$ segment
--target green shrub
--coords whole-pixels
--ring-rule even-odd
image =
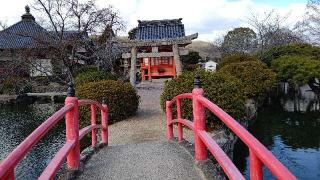
[[[232,76],[219,73],[208,72],[203,70],[199,70],[191,72],[183,72],[181,75],[174,79],[166,82],[163,91],[161,95],[161,105],[163,110],[165,111],[165,101],[170,100],[177,95],[183,93],[188,93],[192,92],[193,86],[193,82],[195,75],[200,75],[203,89],[204,89],[205,97],[211,101],[216,104],[228,113],[234,118],[239,120],[245,118],[245,112],[244,108],[245,96],[242,92],[242,85],[240,81],[236,78]],[[183,117],[190,119],[192,118],[192,105],[191,100],[184,100],[180,103],[182,103],[183,109],[182,108]],[[215,118],[212,114],[207,112],[207,120],[208,124],[212,126]]]
[[[249,55],[243,54],[236,54],[234,55],[223,57],[217,66],[217,68],[218,70],[225,66],[226,65],[233,63],[236,63],[248,61],[257,61],[259,60],[254,57]]]
[[[99,70],[96,66],[90,65],[86,65],[88,66],[77,67],[77,68],[74,73],[74,76],[77,76],[78,74],[87,72],[92,71],[98,71]]]
[[[0,94],[21,94],[29,92],[31,92],[32,89],[30,84],[26,78],[18,76],[10,76],[3,80],[0,85]]]
[[[194,51],[190,51],[188,55],[185,55],[181,56],[181,60],[183,64],[193,64],[193,65],[198,63],[199,61],[200,58],[201,60],[201,55],[200,57],[199,52]]]
[[[89,67],[91,68],[89,68],[85,70],[84,69],[80,72],[76,74],[75,81],[76,86],[80,86],[87,83],[92,82],[97,82],[103,80],[117,80],[118,78],[114,75],[110,73],[108,73],[108,74],[100,70]]]
[[[139,97],[135,89],[129,83],[125,83],[121,81],[107,80],[102,80],[104,81],[86,83],[81,86],[76,86],[76,92],[77,96],[81,99],[91,99],[96,101],[101,102],[103,98],[106,98],[106,103],[109,109],[109,123],[112,123],[120,121],[130,116],[135,114],[138,109],[139,101]],[[81,123],[86,125],[90,124],[90,118]]]
[[[197,69],[198,67],[199,69],[199,65],[195,64],[183,64],[183,71],[193,71]]]
[[[297,44],[294,44],[279,46],[273,48],[266,52],[261,54],[259,57],[259,59],[266,63],[269,67],[270,66],[272,61],[282,56],[309,56],[313,59],[315,59],[319,60],[320,58],[320,48],[318,47],[313,46],[309,44],[301,43]]]
[[[301,86],[302,85],[307,84],[310,79],[311,78],[315,78],[320,77],[320,61],[312,59],[312,57],[308,56],[281,56],[281,57],[274,60],[271,64],[271,68],[276,72],[277,72],[278,79],[282,80],[291,81],[296,84]]]
[[[241,81],[244,86],[243,90],[245,95],[249,98],[254,98],[257,100],[261,100],[265,97],[265,93],[267,92],[275,85],[276,81],[276,74],[263,63],[259,61],[246,61],[248,62],[233,63],[225,66],[218,71],[222,73],[231,75],[237,78]]]

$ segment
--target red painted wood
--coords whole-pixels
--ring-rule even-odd
[[[152,77],[151,76],[151,60],[152,60],[149,56],[148,61],[148,79],[150,82]]]
[[[54,179],[55,175],[60,168],[60,167],[63,163],[65,160],[67,155],[74,147],[76,143],[76,142],[74,139],[73,141],[69,141],[65,143],[63,147],[59,150],[42,173],[38,179],[39,180],[41,180]]]
[[[181,104],[181,100],[178,98],[176,102],[177,112],[177,116],[179,120],[182,119]],[[183,139],[183,130],[182,123],[179,122],[178,125],[178,140],[180,143]]]
[[[21,143],[4,159],[0,165],[0,179],[14,179],[14,168],[35,144],[60,120],[65,116],[66,118],[66,126],[67,128],[66,133],[67,141],[63,147],[59,150],[49,164],[40,177],[40,179],[53,179],[55,174],[67,156],[68,166],[72,169],[76,169],[78,164],[80,160],[80,156],[79,143],[79,139],[83,137],[86,134],[98,128],[103,128],[102,133],[102,138],[104,142],[107,142],[107,129],[108,123],[107,119],[108,113],[107,105],[102,105],[95,101],[89,100],[79,100],[75,97],[67,97],[65,101],[65,106],[55,113],[44,122],[36,129]],[[102,125],[91,125],[79,131],[79,123],[78,106],[80,105],[91,105],[91,107],[99,107],[102,112]],[[92,117],[97,116],[93,114]],[[94,123],[94,117],[93,120]]]
[[[173,125],[171,124],[172,118],[172,113],[170,105],[170,101],[166,101],[166,114],[167,130],[167,139],[169,139],[169,140],[173,138]]]
[[[263,178],[262,164],[258,157],[257,157],[251,149],[249,149],[250,169],[250,179],[255,180],[262,180]]]
[[[189,120],[183,119],[174,119],[169,123],[170,125],[176,123],[180,123],[188,127],[189,129],[194,130],[194,123]]]
[[[168,106],[171,107],[175,102],[176,104],[176,100],[179,99],[192,99],[192,93],[186,93],[178,95],[171,100],[169,102]]]
[[[204,109],[202,105],[198,100],[198,98],[202,97],[204,92],[203,91],[201,88],[196,88],[192,90],[193,98],[193,102],[192,100],[193,108],[193,114],[195,129],[194,133],[195,149],[195,159],[198,161],[206,160],[207,158],[207,154],[206,147],[204,143],[201,139],[198,133],[199,131],[206,130],[205,119],[205,113]]]
[[[7,173],[12,171],[14,168],[23,158],[36,143],[60,120],[63,118],[66,113],[70,111],[73,107],[73,105],[68,105],[66,106],[65,106],[55,113],[44,122],[37,128],[22,142],[1,162],[0,167],[0,179],[2,179]]]
[[[103,109],[101,111],[101,124],[102,128],[101,129],[101,133],[102,143],[107,144],[108,144],[108,109],[107,105],[103,104],[102,103]]]
[[[91,125],[94,126],[96,125],[96,107],[93,103],[91,106]],[[92,137],[92,147],[95,147],[97,143],[96,129],[94,128],[93,127],[91,135]]]
[[[69,105],[70,104],[74,105],[73,109],[66,114],[66,138],[67,142],[70,141],[75,141],[75,144],[73,148],[70,152],[67,157],[67,164],[69,169],[75,170],[79,168],[80,164],[80,152],[79,133],[79,122],[78,103],[78,98],[76,97],[67,97],[65,100],[65,105]]]
[[[205,144],[208,148],[211,153],[217,161],[221,166],[226,174],[230,179],[239,180],[243,180],[245,179],[241,173],[233,163],[230,159],[225,153],[219,146],[211,137],[206,131],[199,131],[198,134],[201,139]]]
[[[202,104],[212,112],[228,127],[248,146],[263,163],[271,172],[273,175],[279,179],[296,179],[296,178],[280,161],[276,159],[272,153],[264,146],[252,135],[243,127],[235,120],[229,115],[225,112],[219,107],[207,99],[203,97],[200,97],[199,100]]]
[[[82,100],[78,100],[78,106],[92,105],[93,104],[101,110],[105,110],[106,108],[102,106],[103,105],[97,102],[97,101],[86,99],[80,99]]]
[[[103,128],[102,127],[101,125],[90,125],[86,127],[81,129],[79,132],[79,140],[80,140],[91,131],[92,133],[92,130],[99,129]]]
[[[213,113],[243,141],[250,149],[250,177],[253,179],[262,179],[263,176],[262,171],[262,163],[266,166],[277,179],[296,179],[296,177],[268,150],[253,136],[235,120],[229,115],[216,105],[203,97],[203,89],[195,88],[192,93],[187,93],[178,95],[171,100],[166,102],[167,124],[167,134],[171,131],[170,126],[174,123],[182,123],[194,131],[195,137],[196,160],[204,160],[205,154],[204,152],[207,147],[219,163],[230,179],[243,179],[241,174],[236,168],[232,162],[211,137],[205,132],[205,116],[203,108],[207,108]],[[178,101],[176,100],[183,98],[192,98],[193,104],[194,126],[189,124],[192,123],[188,120],[176,119],[172,120],[171,106]],[[200,144],[204,142],[204,146]]]

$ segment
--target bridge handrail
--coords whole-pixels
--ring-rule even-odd
[[[68,96],[65,101],[65,106],[56,112],[39,126],[6,157],[0,164],[0,179],[14,179],[14,169],[17,165],[36,143],[55,125],[65,116],[66,122],[66,142],[60,150],[58,151],[38,179],[52,179],[61,166],[65,159],[67,158],[68,169],[73,170],[78,169],[80,165],[80,139],[90,132],[92,132],[92,146],[95,147],[97,143],[96,129],[101,129],[101,136],[103,145],[108,143],[108,108],[106,104],[101,104],[96,101],[86,99],[80,100],[76,97],[74,97],[74,89],[71,96],[68,91]],[[91,105],[91,125],[79,130],[79,118],[78,107],[83,105]],[[96,125],[96,109],[98,106],[101,111],[101,125]]]
[[[178,98],[179,99],[192,99],[193,95],[192,97],[192,93],[182,93],[184,94],[180,94],[176,96],[169,101],[171,103],[167,104],[170,106],[176,102]]]
[[[6,172],[9,172],[11,168],[16,166],[29,151],[51,128],[63,118],[66,113],[70,111],[73,107],[74,106],[70,104],[66,106],[65,106],[55,113],[44,122],[37,128],[23,141],[1,162],[0,167],[0,179],[5,176]]]
[[[225,153],[206,131],[205,122],[205,108],[211,111],[247,145],[249,149],[250,169],[250,179],[263,179],[262,163],[267,167],[276,178],[281,179],[297,179],[275,156],[252,135],[234,119],[219,107],[203,96],[204,92],[200,85],[200,80],[198,76],[195,80],[195,87],[191,93],[184,93],[189,95],[187,98],[192,98],[193,110],[193,122],[188,120],[182,119],[181,104],[181,99],[185,98],[184,94],[177,95],[171,100],[166,102],[167,133],[167,139],[173,139],[173,123],[178,123],[178,138],[179,142],[183,140],[183,131],[182,124],[193,130],[195,141],[195,156],[196,160],[201,161],[207,159],[207,153],[206,149],[207,147],[217,161],[221,166],[226,174],[231,179],[245,179],[240,172]],[[177,119],[173,119],[171,107],[176,102],[177,114]]]
[[[103,106],[103,105],[96,101],[88,99],[81,99],[79,100],[78,101],[78,106],[92,105],[96,105],[95,106],[100,108],[98,109],[104,110],[108,110],[104,107]]]
[[[274,175],[279,179],[294,179],[294,177],[290,171],[261,143],[250,133],[241,125],[233,118],[219,107],[204,97],[199,97],[198,100],[204,106],[217,116],[227,127],[231,129],[233,133],[234,133],[247,145],[251,152],[250,151],[250,156],[253,152],[258,158],[271,172]]]

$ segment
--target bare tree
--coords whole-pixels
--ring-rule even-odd
[[[5,22],[1,21],[0,22],[0,30],[6,29],[7,28],[7,24]]]
[[[283,17],[276,13],[275,10],[270,10],[272,11],[267,12],[262,16],[256,15],[258,14],[251,13],[251,15],[247,20],[249,24],[253,27],[257,35],[258,41],[258,51],[263,52],[270,48],[275,47],[273,46],[283,45],[295,42],[299,42],[301,41],[301,37],[296,33],[290,29],[289,29],[287,24],[286,22],[288,18],[289,14]]]
[[[100,47],[94,47],[94,45],[89,37],[89,35],[100,33],[108,26],[112,28],[115,32],[123,28],[123,21],[113,7],[109,6],[106,8],[98,8],[96,5],[94,0],[84,2],[80,0],[35,0],[34,8],[38,10],[43,16],[47,23],[45,25],[50,29],[55,40],[48,44],[45,45],[51,49],[52,60],[62,64],[66,67],[66,71],[70,80],[73,81],[73,72],[78,59],[80,58],[84,60],[91,60],[97,57],[96,51],[99,51]],[[77,50],[81,48],[87,48],[91,47],[91,53],[83,54],[78,53]]]
[[[304,15],[303,20],[297,23],[295,28],[303,35],[304,35],[305,39],[309,41],[314,44],[319,45],[320,39],[320,0],[309,0],[306,6],[306,11]]]

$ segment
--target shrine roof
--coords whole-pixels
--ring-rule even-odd
[[[138,20],[138,27],[137,27],[133,29],[129,32],[129,39],[134,40],[150,40],[163,39],[167,39],[180,38],[185,36],[185,31],[184,26],[182,22],[182,18],[178,18],[180,19],[174,19],[154,20],[143,20],[145,21]]]

